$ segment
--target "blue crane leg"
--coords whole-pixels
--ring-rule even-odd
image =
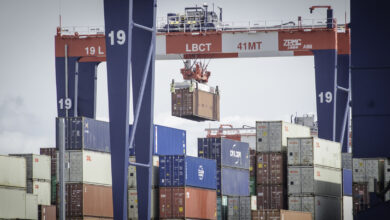
[[[83,116],[91,118],[96,118],[96,86],[95,82],[96,66],[100,63],[94,62],[84,62],[79,64],[78,75],[78,97],[77,110],[78,116]]]
[[[333,130],[333,103],[335,98],[334,95],[334,81],[337,62],[337,50],[313,50],[315,65],[315,75],[316,97],[317,114],[318,122],[318,137],[323,139],[332,140]]]
[[[342,152],[347,152],[348,148],[348,136],[349,138],[348,132],[349,120],[347,120],[344,128],[343,127],[344,121],[344,117],[346,109],[347,103],[348,105],[347,115],[349,119],[349,115],[348,92],[344,91],[338,90],[337,94],[336,116],[336,141],[341,142],[341,134],[344,129],[344,136],[342,147]],[[349,67],[350,55],[346,54],[337,54],[337,81],[338,85],[344,88],[349,88]]]
[[[147,64],[149,49],[155,42],[154,33],[139,28],[133,27],[132,55],[132,69],[133,97],[134,103],[137,103],[140,98],[142,98],[142,100],[137,128],[135,132],[135,145],[136,163],[152,164],[153,127],[154,87],[154,51],[149,63]],[[137,182],[142,184],[137,184],[138,198],[138,211],[139,219],[150,219],[151,199],[151,167],[137,167]],[[149,27],[153,27],[155,19],[155,0],[144,0],[142,1],[134,1],[133,19],[135,23]],[[147,73],[148,75],[145,86],[143,97],[139,96],[141,88],[141,84],[144,71],[147,65],[150,65]]]
[[[106,52],[108,92],[109,104],[110,135],[112,179],[114,218],[116,220],[122,220],[127,219],[127,176],[128,168],[129,148],[128,144],[129,140],[129,113],[130,79],[130,64],[131,38],[132,34],[129,28],[129,18],[131,19],[130,11],[132,11],[131,6],[131,1],[123,0],[104,0],[104,7],[105,28],[106,44]]]
[[[58,117],[65,117],[66,115],[66,111],[64,107],[60,105],[60,99],[65,100],[65,58],[63,57],[56,57],[55,63],[56,67],[56,78],[57,100],[57,109]],[[68,98],[70,98],[72,102],[73,104],[74,102],[75,80],[75,66],[78,59],[78,57],[68,57]],[[72,106],[68,111],[68,116],[73,118],[74,114],[74,105],[72,105]]]

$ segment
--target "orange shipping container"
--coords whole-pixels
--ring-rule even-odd
[[[289,211],[291,210],[280,210],[280,216],[282,220],[312,220],[312,214],[309,212]]]
[[[41,220],[56,220],[56,206],[39,205],[38,212],[38,219]]]
[[[205,189],[190,187],[160,187],[160,218],[185,218],[208,219],[216,219],[216,208],[216,191],[214,190]]]

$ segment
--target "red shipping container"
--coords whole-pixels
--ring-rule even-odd
[[[285,180],[286,166],[286,157],[284,153],[264,152],[259,152],[257,155],[257,184],[260,185],[268,185],[266,184],[274,185],[283,184],[287,181]]]
[[[353,186],[352,190],[353,198],[353,212],[355,216],[357,213],[365,210],[368,209],[369,205],[370,198],[369,197],[368,187],[368,183],[354,183]]]
[[[39,205],[38,210],[38,220],[56,220],[56,206]]]
[[[66,216],[74,218],[83,217],[103,217],[113,218],[113,215],[112,187],[108,186],[93,185],[89,184],[75,183],[67,183],[65,187],[65,197],[66,203],[65,207],[66,211]],[[57,199],[59,202],[59,194],[57,194]],[[57,183],[57,190],[59,186]]]
[[[285,201],[287,201],[285,191],[282,185],[258,185],[257,188],[257,207],[259,210],[264,209],[282,209],[286,208],[285,205]]]
[[[160,187],[160,218],[185,218],[208,219],[216,219],[216,214],[217,209],[216,204],[216,191],[214,190],[204,189],[192,187]]]

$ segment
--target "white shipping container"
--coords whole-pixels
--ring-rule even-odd
[[[16,156],[23,157],[26,159],[27,175],[27,179],[46,180],[50,181],[51,177],[51,160],[50,156],[45,155],[25,154],[14,154],[11,156]]]
[[[25,219],[30,219],[34,220],[38,219],[38,199],[37,195],[35,195],[27,193],[26,196],[25,210],[26,212],[25,217],[26,215]]]
[[[336,197],[316,196],[289,196],[288,200],[288,204],[289,210],[307,212],[311,212],[315,220],[342,220],[341,207],[341,203],[340,198]]]
[[[359,183],[364,182],[368,182],[368,191],[371,192],[375,192],[375,180],[378,184],[383,182],[384,180],[384,159],[361,159],[353,158],[353,182]]]
[[[0,219],[25,219],[26,211],[26,191],[21,189],[1,188],[0,189]]]
[[[128,192],[128,218],[131,219],[138,219],[138,203],[137,190],[135,189],[129,189]],[[156,218],[159,212],[159,203],[158,205],[159,197],[159,193],[158,189],[152,189],[151,196],[151,218]]]
[[[343,196],[343,220],[353,220],[353,201],[351,196]]]
[[[24,158],[9,156],[0,155],[0,186],[17,187],[26,188],[26,162],[25,158]]]
[[[65,182],[82,183],[111,186],[112,185],[111,174],[111,155],[108,153],[98,152],[92,151],[81,150],[77,151],[66,151],[65,161],[70,164],[65,170]],[[57,166],[57,174],[58,174],[58,164]],[[59,175],[57,175],[57,181],[59,181],[58,177]]]
[[[32,181],[28,181],[27,184],[27,192],[37,196],[39,205],[51,205],[51,184],[50,182],[34,180]]]
[[[286,150],[287,144],[287,138],[292,137],[310,137],[310,128],[305,126],[288,123],[281,121],[256,121],[256,148],[258,152],[278,152]]]
[[[331,168],[314,166],[315,167],[311,167],[290,166],[288,169],[288,194],[311,194],[331,196],[341,196],[342,192],[342,173],[340,169]]]
[[[386,159],[384,162],[384,175],[385,183],[386,183],[390,182],[390,159]]]
[[[245,142],[249,144],[250,149],[256,150],[256,135],[250,135],[252,136],[246,135],[241,135],[241,142]]]
[[[310,137],[308,138],[288,138],[287,150],[288,152],[288,165],[293,166],[306,166],[317,165],[341,169],[342,164],[341,161],[341,148],[340,143],[317,138]]]

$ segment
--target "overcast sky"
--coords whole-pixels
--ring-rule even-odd
[[[0,154],[38,152],[40,147],[54,147],[55,141],[56,94],[55,85],[54,38],[61,14],[63,26],[104,26],[103,0],[0,0]],[[289,120],[291,114],[299,114],[312,113],[316,111],[315,101],[314,68],[313,57],[292,57],[221,59],[211,60],[208,68],[211,73],[209,85],[213,86],[218,85],[221,91],[221,122],[231,124],[235,126],[250,125],[254,126],[256,120]],[[346,16],[349,21],[349,1],[341,0],[240,0],[219,0],[209,1],[187,0],[159,0],[157,17],[164,17],[169,12],[183,12],[186,6],[200,5],[206,2],[223,8],[224,21],[282,20],[287,22],[301,15],[303,19],[322,19],[326,17],[326,10],[318,10],[310,14],[308,8],[313,5],[333,5],[335,17],[343,24]],[[155,123],[187,130],[188,153],[196,156],[196,138],[205,135],[204,128],[215,127],[220,123],[202,122],[194,122],[170,116],[170,80],[181,81],[180,69],[183,65],[181,60],[156,61],[155,100]],[[106,65],[101,63],[98,70],[98,89],[97,118],[108,120]]]

